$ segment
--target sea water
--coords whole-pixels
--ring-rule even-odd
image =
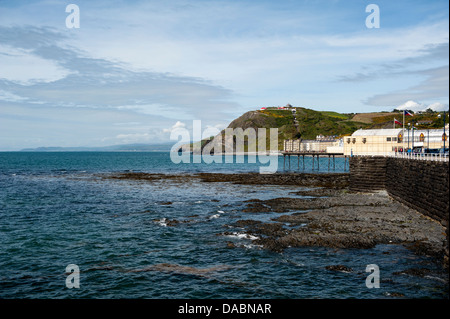
[[[230,183],[203,183],[195,179],[184,181],[161,179],[152,182],[103,178],[108,175],[129,172],[163,173],[184,175],[200,172],[258,172],[260,164],[245,163],[211,164],[173,164],[167,152],[41,152],[2,152],[0,156],[0,298],[231,298],[448,298],[448,285],[444,279],[446,275],[429,257],[415,255],[400,245],[379,245],[371,249],[337,249],[317,247],[288,248],[282,252],[273,252],[254,244],[255,237],[245,233],[243,229],[233,226],[236,221],[243,219],[270,221],[271,215],[262,213],[244,213],[244,201],[252,199],[267,199],[290,196],[298,189],[292,186],[260,185],[237,185]],[[366,288],[366,266],[370,264],[377,264],[380,270],[380,288]],[[79,267],[79,288],[68,289],[66,267],[72,264]],[[306,173],[328,173],[328,158],[322,158],[319,171],[312,170],[311,162],[305,163]],[[424,277],[398,273],[411,268],[426,268],[430,270]],[[345,273],[327,270],[326,266],[339,264],[352,268],[352,272]],[[344,159],[336,158],[335,172],[346,172]],[[283,158],[279,157],[279,171],[283,173]],[[291,170],[297,170],[297,162],[291,161]]]

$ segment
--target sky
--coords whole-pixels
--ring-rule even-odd
[[[135,143],[158,143],[170,141],[170,133],[179,128],[192,128],[193,120],[201,120],[202,128],[224,129],[234,119],[248,111],[270,106],[283,106],[289,103],[294,106],[345,113],[375,112],[406,108],[416,111],[426,109],[449,110],[449,5],[447,0],[422,1],[348,0],[251,0],[81,1],[44,0],[40,1],[0,0],[0,151],[13,151],[31,147],[50,146],[101,146]],[[65,9],[71,3],[79,7],[79,28],[67,28],[66,19],[73,13]],[[379,28],[368,28],[366,20],[373,12],[365,12],[370,3],[379,7]]]

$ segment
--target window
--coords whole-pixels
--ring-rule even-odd
[[[386,140],[387,142],[391,142],[391,137],[387,137]]]
[[[362,141],[364,144],[368,141],[367,140],[366,138],[363,138]]]
[[[395,142],[397,141],[397,137],[392,137],[392,141]]]
[[[355,144],[356,142],[356,138],[352,138],[352,143]]]
[[[347,143],[350,144],[351,140],[350,138],[347,138]]]

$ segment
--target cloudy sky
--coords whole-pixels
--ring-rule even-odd
[[[100,146],[131,143],[155,143],[169,141],[170,131],[180,127],[191,128],[193,120],[202,120],[202,127],[224,128],[235,118],[243,113],[260,107],[290,104],[320,110],[331,110],[341,112],[361,112],[384,111],[405,107],[420,109],[431,107],[437,110],[448,109],[449,68],[448,1],[324,0],[251,0],[71,1],[44,0],[40,1],[0,0],[0,150],[18,150],[28,147],[51,146]],[[366,5],[376,3],[380,10],[380,28],[366,28]],[[66,28],[66,6],[71,3],[78,5],[80,12],[80,28]]]

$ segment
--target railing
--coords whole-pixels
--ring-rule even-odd
[[[353,156],[374,157],[379,156],[386,157],[390,157],[406,159],[414,160],[435,161],[448,162],[449,160],[449,154],[437,153],[416,153],[394,152],[385,152],[387,153],[371,154],[353,154]]]
[[[434,161],[449,161],[449,154],[437,153],[397,153],[399,152],[395,153],[393,157],[411,159],[417,160]]]

